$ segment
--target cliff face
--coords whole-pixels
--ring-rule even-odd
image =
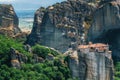
[[[86,3],[80,0],[69,0],[64,2],[56,4],[47,8],[41,8],[36,11],[34,19],[34,23],[32,31],[28,38],[26,42],[28,44],[33,45],[37,43],[47,46],[56,48],[58,50],[63,52],[67,50],[71,46],[74,50],[77,45],[75,45],[77,41],[79,42],[81,42],[76,39],[82,40],[78,38],[81,36],[82,36],[85,31],[83,30],[86,28],[85,23],[89,23],[91,15],[96,8],[90,5],[94,5],[92,3]],[[77,76],[78,80],[113,80],[113,62],[111,58],[111,53],[109,50],[107,45],[102,44],[102,46],[94,47],[88,47],[88,45],[81,45],[80,47],[78,51],[72,50],[74,51],[70,52],[69,66],[71,71],[72,71],[72,76],[76,78]],[[106,21],[102,21],[103,17],[103,16],[109,18],[109,16],[113,16],[114,17],[114,15],[105,16],[113,13],[113,10],[110,14],[111,8],[112,10],[111,5],[107,5],[111,7],[105,7],[102,11],[102,9],[105,5],[106,4],[112,4],[110,0],[102,0],[98,5],[99,8],[96,10],[95,14],[92,14],[95,16],[93,21],[93,25],[94,24],[98,25],[95,27],[100,27],[97,22],[101,20],[103,23],[103,24],[101,23],[99,24],[103,26],[104,22]],[[91,27],[89,35],[91,40],[95,34],[95,36],[101,33],[98,29],[94,32],[94,30],[92,30],[97,28]],[[112,24],[109,20],[105,20],[108,21],[105,25],[112,25]],[[98,17],[97,14],[101,15],[101,17]],[[81,47],[81,46],[85,46],[87,48]],[[104,15],[103,10],[105,11],[105,13]],[[91,46],[96,45],[98,44],[94,44]],[[89,0],[87,1],[89,2],[91,0]],[[116,3],[112,3],[115,4],[116,6]],[[93,1],[97,2],[96,1],[96,0]],[[105,3],[105,4],[102,3],[106,2]],[[109,8],[109,11],[106,11],[108,10]],[[114,19],[116,20],[117,19],[113,18]],[[94,33],[94,35],[93,34],[91,33]],[[101,49],[102,47],[102,51]]]
[[[95,11],[94,16],[94,20],[91,27],[89,32],[89,36],[87,36],[91,39],[89,40],[94,40],[98,38],[101,38],[101,34],[103,37],[103,34],[107,33],[109,30],[118,29],[120,28],[120,23],[119,25],[120,17],[120,13],[119,15],[120,7],[120,6],[118,2],[116,1],[113,1],[106,3],[99,6],[99,8]]]
[[[18,22],[19,24],[18,19],[18,18],[12,6],[13,5],[1,4],[0,5],[0,34],[8,35],[9,36],[13,36],[19,32],[21,32],[19,28],[18,27]]]
[[[99,8],[95,11],[94,15],[94,19],[92,25],[89,30],[88,35],[89,40],[94,42],[98,42],[107,43],[110,45],[110,48],[113,52],[112,56],[113,56],[114,61],[118,61],[120,60],[119,51],[120,53],[119,49],[120,45],[119,47],[120,41],[119,42],[120,38],[120,22],[119,24],[120,20],[120,4],[119,0],[112,0],[114,1],[110,1],[99,6]]]
[[[71,43],[72,42],[76,42],[76,35],[81,33],[84,31],[83,24],[84,20],[85,22],[86,16],[90,16],[90,15],[94,9],[95,8],[91,6],[86,3],[81,1],[82,0],[70,0],[50,6],[47,8],[41,8],[36,11],[34,19],[34,23],[33,28],[31,33],[28,37],[27,41],[25,42],[31,45],[34,45],[35,43],[39,43],[43,45],[55,48],[63,52],[68,49]],[[78,34],[77,32],[78,29]]]
[[[80,80],[113,80],[113,62],[111,56],[111,51],[109,51],[108,47],[109,47],[108,45],[100,44],[93,44],[89,45],[83,45],[79,46],[79,49],[81,50],[71,52],[69,55],[70,55],[69,64],[70,68],[72,72],[72,76],[75,77],[76,77]]]

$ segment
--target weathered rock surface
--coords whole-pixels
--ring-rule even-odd
[[[24,50],[25,50],[29,53],[25,54],[21,53],[17,50],[13,48],[10,48],[10,53],[9,51],[10,57],[9,55],[11,66],[18,69],[22,68],[21,67],[21,64],[29,63],[30,62],[34,64],[38,63],[42,63],[46,61],[44,60],[49,60],[53,61],[55,58],[55,56],[50,53],[47,55],[46,54],[46,58],[42,58],[41,56],[36,54],[32,52],[32,50],[31,46],[27,45],[24,45]],[[61,53],[56,50],[52,48],[49,48],[52,50],[56,52],[56,54],[60,54]],[[31,56],[26,56],[29,55]],[[46,48],[48,48],[47,46]]]
[[[34,23],[32,31],[28,38],[26,42],[28,44],[33,45],[37,43],[47,46],[57,48],[55,49],[59,50],[63,52],[66,51],[69,47],[71,43],[76,43],[76,37],[79,37],[76,35],[82,35],[80,34],[84,32],[84,23],[87,19],[89,22],[89,18],[95,9],[96,9],[95,13],[93,14],[94,16],[93,25],[91,26],[95,26],[90,28],[89,39],[90,40],[95,39],[92,37],[98,37],[98,34],[101,34],[101,31],[98,30],[100,30],[104,31],[104,29],[111,29],[112,26],[117,24],[119,22],[119,16],[117,16],[118,19],[116,19],[116,15],[119,11],[119,5],[116,1],[110,0],[103,0],[96,6],[95,4],[94,8],[90,2],[89,4],[79,0],[69,0],[58,4],[54,5],[47,8],[41,8],[36,11],[34,19]],[[105,46],[93,47],[89,47],[86,45],[84,46],[87,48],[80,48],[80,50],[78,51],[74,51],[74,50],[70,53],[69,66],[72,72],[73,79],[75,77],[76,77],[80,80],[113,80],[113,62],[111,57],[111,53],[106,45]],[[78,45],[72,44],[72,48],[74,48]],[[114,22],[112,23],[111,19],[112,20],[113,18]],[[96,30],[94,33],[94,29],[96,29]],[[91,0],[89,0],[87,1],[89,2]],[[93,1],[98,1],[96,0],[95,0]],[[107,27],[107,28],[104,27],[108,26]],[[103,48],[103,50],[100,49]],[[114,13],[115,10],[115,15]]]
[[[20,66],[22,63],[26,63],[28,58],[24,55],[23,54],[18,52],[18,51],[13,48],[11,48],[10,51],[11,64],[12,66],[16,68],[20,68],[22,66]]]
[[[11,48],[10,51],[10,55],[11,65],[12,67],[20,69],[21,68],[21,64],[26,63],[29,61],[28,58],[28,57],[14,49],[15,48]],[[31,48],[29,45],[25,45],[26,52],[27,51],[31,53],[28,54],[33,54],[32,60],[31,58],[33,64],[34,63],[41,63],[45,61],[45,58],[44,60],[41,56],[40,58],[37,54],[34,54],[31,52]]]
[[[72,73],[72,77],[75,78],[79,78],[79,62],[78,58],[79,60],[78,56],[79,58],[77,51],[70,51],[69,54],[70,52],[69,56],[70,54],[69,65],[70,69]],[[84,73],[83,75],[85,75]]]
[[[106,3],[104,4],[99,6],[99,8],[95,11],[94,16],[94,20],[91,27],[89,31],[89,36],[87,36],[91,39],[89,40],[94,40],[98,38],[101,38],[101,34],[102,35],[108,32],[109,30],[118,29],[120,28],[120,23],[119,25],[120,19],[120,15],[119,10],[120,12],[120,6],[118,2],[116,1],[112,1],[108,3]]]
[[[48,54],[46,58],[48,60],[54,60],[54,56],[52,54]]]
[[[110,47],[108,45],[100,44],[92,44],[90,45],[80,45],[79,48],[81,50],[71,52],[69,55],[70,55],[69,64],[70,68],[72,72],[72,76],[75,77],[76,77],[80,80],[113,80],[113,62],[111,56],[111,50],[110,52],[108,48]]]
[[[45,61],[41,56],[40,58],[37,54],[33,54],[33,63],[41,63]]]
[[[8,35],[9,36],[13,36],[18,33],[22,31],[18,28],[18,24],[19,24],[18,18],[12,6],[13,5],[1,4],[0,5],[0,34]]]
[[[94,19],[92,25],[89,30],[88,35],[89,40],[94,42],[98,42],[107,43],[110,45],[110,48],[113,52],[112,56],[113,56],[114,61],[120,61],[120,57],[119,52],[120,54],[119,46],[120,48],[119,44],[120,46],[120,32],[119,34],[120,30],[120,1],[118,0],[111,0],[108,2],[100,5],[98,9],[95,11],[94,15]]]
[[[32,53],[32,49],[30,45],[24,45],[24,48],[27,52]]]
[[[90,16],[94,9],[95,8],[91,6],[87,4],[87,3],[80,0],[70,0],[50,6],[47,8],[41,8],[36,11],[34,19],[34,23],[33,28],[31,33],[28,37],[27,41],[25,42],[28,44],[33,45],[37,43],[39,43],[46,46],[52,47],[63,52],[67,50],[68,49],[71,42],[75,42],[76,41],[77,29],[79,34],[83,32],[84,32],[83,23],[86,19],[87,17],[85,16]]]

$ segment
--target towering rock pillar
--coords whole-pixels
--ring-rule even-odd
[[[13,36],[18,33],[21,32],[20,28],[18,27],[19,21],[18,23],[18,18],[15,12],[13,7],[11,6],[13,5],[4,4],[0,4],[0,34],[8,35],[9,36]]]
[[[109,50],[109,46],[104,44],[96,43],[98,44],[84,45],[79,46],[80,50],[79,55],[79,59],[80,63],[81,61],[85,61],[81,63],[87,64],[86,65],[86,68],[84,72],[86,72],[86,77],[83,79],[83,78],[81,79],[80,77],[80,80],[109,80],[113,80],[113,62],[111,58],[111,52]],[[79,67],[80,69],[84,67],[82,65],[81,66],[80,64]],[[80,75],[83,74],[82,72]]]
[[[79,49],[77,53],[76,54],[74,50],[73,53],[70,54],[70,58],[69,63],[70,65],[69,65],[74,77],[78,78],[80,80],[113,80],[113,62],[111,56],[111,51],[109,51],[109,46],[104,44],[99,43],[95,44],[85,45],[81,45],[77,48]],[[75,55],[78,55],[78,57],[75,57]],[[74,65],[71,65],[72,63]]]

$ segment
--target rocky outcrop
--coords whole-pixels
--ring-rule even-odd
[[[33,63],[41,63],[45,61],[41,56],[40,58],[37,54],[33,54]]]
[[[39,43],[46,46],[52,47],[63,52],[67,50],[70,46],[71,42],[76,42],[76,38],[77,34],[82,34],[80,33],[84,32],[83,23],[85,20],[88,20],[88,15],[89,17],[94,10],[94,7],[90,5],[87,4],[87,3],[80,0],[69,0],[61,3],[58,3],[54,5],[47,7],[49,8],[44,8],[42,7],[36,11],[35,15],[34,20],[33,28],[31,33],[28,37],[27,41],[26,42],[27,44],[34,45],[34,44]]]
[[[96,11],[95,11],[94,15],[94,19],[92,25],[89,30],[88,35],[89,41],[97,42],[108,43],[110,46],[110,48],[113,52],[112,56],[113,56],[114,61],[120,61],[120,57],[119,53],[120,53],[119,49],[120,45],[119,47],[120,43],[120,22],[119,24],[120,20],[120,1],[118,0],[107,0],[110,1],[103,4],[100,4],[100,5]]]
[[[111,56],[111,51],[109,51],[109,46],[104,44],[96,43],[98,44],[82,45],[81,45],[77,48],[79,49],[78,51],[74,51],[69,54],[70,58],[69,61],[69,65],[72,72],[72,76],[78,78],[78,80],[113,80],[113,62]]]
[[[22,31],[18,28],[18,24],[19,24],[18,18],[12,6],[13,5],[1,4],[0,5],[0,34],[8,35],[9,36],[13,36],[18,33]]]
[[[13,48],[11,48],[10,51],[10,55],[11,63],[12,67],[18,68],[18,69],[22,66],[19,66],[23,63],[26,63],[28,58],[24,55]]]
[[[54,60],[54,56],[52,54],[48,54],[46,57],[47,60]]]
[[[47,48],[52,51],[51,52],[54,52],[53,54],[52,53],[49,53],[47,54],[47,50],[46,53],[44,52],[44,54],[47,54],[44,59],[44,58],[39,55],[37,53],[35,53],[32,51],[33,49],[31,48],[31,46],[28,45],[24,45],[23,49],[26,51],[23,51],[24,53],[21,53],[19,51],[13,48],[10,48],[10,51],[9,54],[10,54],[9,59],[10,59],[10,63],[12,67],[19,69],[21,68],[21,64],[32,63],[32,64],[36,64],[36,63],[42,63],[48,60],[48,61],[54,61],[55,58],[56,58],[56,56],[60,54],[60,52],[57,51],[58,51],[52,48],[44,47]],[[40,49],[40,48],[39,48]],[[42,50],[42,49],[41,49]],[[54,55],[53,55],[54,54]]]
[[[27,52],[32,53],[32,49],[30,45],[24,45],[24,48]]]
[[[21,64],[29,62],[29,58],[22,53],[21,53],[13,48],[10,49],[10,54],[11,66],[15,68],[20,69],[21,68]],[[37,54],[33,54],[31,48],[29,45],[25,45],[25,49],[28,53],[29,51],[29,54],[32,54],[31,64],[32,63],[41,63],[45,61],[45,59],[43,59],[43,58],[38,56]]]

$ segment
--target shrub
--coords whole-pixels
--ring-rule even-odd
[[[43,58],[47,58],[45,57],[49,54],[47,53],[50,53],[49,49],[39,45],[37,45],[33,47],[33,53],[34,53]]]
[[[36,54],[41,57],[45,59],[48,54],[52,54],[53,56],[57,56],[59,53],[54,50],[53,50],[49,48],[47,48],[43,46],[36,44],[38,45],[33,46],[32,49],[34,54]]]

